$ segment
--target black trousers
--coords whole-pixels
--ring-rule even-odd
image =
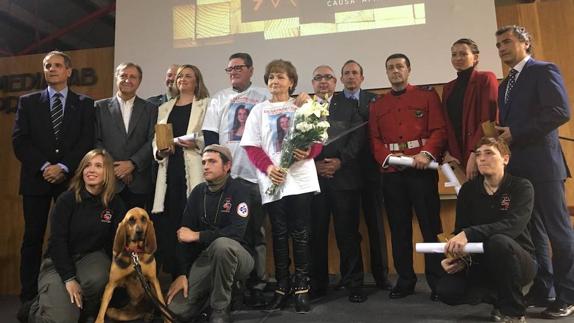
[[[446,274],[440,279],[437,285],[437,292],[441,301],[451,305],[487,303],[492,304],[504,314],[510,316],[524,316],[526,311],[522,288],[532,282],[536,273],[537,264],[533,257],[511,238],[502,234],[492,236],[484,242],[485,253],[481,255],[472,255],[473,263],[468,270],[462,271],[452,275]]]
[[[290,263],[289,250],[289,237],[291,237],[293,245],[293,253],[295,268],[295,278],[297,284],[308,284],[309,264],[309,221],[311,204],[313,193],[298,194],[300,195],[287,196],[277,201],[272,202],[265,205],[267,211],[269,215],[272,229],[273,250],[275,265],[275,276],[280,289],[289,289],[289,267]]]
[[[39,272],[42,259],[43,243],[52,201],[55,201],[62,191],[54,189],[52,195],[43,195],[39,196],[31,195],[23,195],[24,233],[20,253],[20,277],[21,289],[20,300],[24,302],[32,299],[37,295],[38,279]]]
[[[361,237],[359,230],[359,190],[335,190],[321,182],[321,193],[313,197],[311,224],[311,265],[312,270],[311,275],[312,287],[317,290],[325,290],[328,286],[329,281],[328,274],[328,247],[329,225],[332,213],[337,245],[340,255],[340,264],[341,280],[339,284],[352,288],[361,287],[364,278],[361,248],[360,249]]]
[[[412,224],[412,213],[413,207],[417,217],[422,235],[425,242],[437,242],[437,234],[442,232],[440,216],[440,201],[438,191],[438,173],[433,170],[418,170],[410,168],[403,171],[383,174],[382,184],[386,210],[389,219],[392,241],[392,249],[395,268],[399,276],[395,287],[405,290],[413,290],[417,280],[413,267]],[[440,265],[441,255],[431,254],[425,254],[425,275],[431,290],[435,290],[435,286],[443,271]]]
[[[564,185],[563,181],[533,182],[535,194],[534,208],[530,227],[533,242],[536,249],[536,256],[539,267],[537,276],[531,291],[538,297],[551,297],[553,287],[556,292],[556,300],[566,304],[574,304],[574,232],[565,200]]]
[[[368,233],[369,241],[369,248],[372,274],[375,281],[378,286],[383,286],[388,280],[388,260],[387,245],[384,224],[384,217],[382,216],[383,202],[383,195],[382,190],[381,175],[377,170],[374,172],[368,172],[364,169],[363,180],[363,187],[360,192],[361,198],[361,206]]]
[[[149,210],[146,206],[149,201],[149,194],[143,194],[133,193],[126,185],[123,190],[118,194],[122,199],[126,205],[126,209],[129,210],[133,208],[138,207],[142,208],[149,212]]]

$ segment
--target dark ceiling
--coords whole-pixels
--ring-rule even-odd
[[[63,50],[71,50],[91,48],[108,47],[114,45],[115,24],[115,0],[0,0],[0,57],[23,55],[46,52],[54,49]]]

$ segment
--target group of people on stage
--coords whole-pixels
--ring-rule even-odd
[[[385,70],[392,89],[382,97],[361,89],[365,71],[354,59],[343,63],[339,78],[332,66],[318,65],[311,80],[315,99],[329,105],[329,143],[293,150],[294,163],[287,171],[280,166],[282,147],[293,123],[295,111],[311,97],[304,92],[293,98],[299,80],[294,64],[281,58],[267,63],[264,74],[265,88],[252,85],[254,65],[250,54],[236,53],[230,56],[225,69],[231,86],[211,96],[196,65],[171,65],[165,79],[166,93],[145,100],[136,95],[144,73],[136,63],[121,63],[115,71],[117,94],[96,102],[67,88],[72,69],[69,55],[55,50],[44,57],[43,67],[48,89],[20,97],[13,135],[13,148],[22,165],[20,183],[25,223],[20,270],[22,308],[18,319],[31,322],[78,322],[94,314],[107,279],[112,244],[117,226],[129,208],[141,207],[151,211],[157,238],[157,264],[173,279],[167,295],[168,307],[184,320],[192,320],[208,304],[212,307],[211,322],[230,322],[231,294],[236,281],[246,281],[246,304],[272,311],[281,310],[292,300],[298,313],[310,312],[310,299],[324,296],[329,289],[328,236],[331,216],[340,257],[340,279],[334,288],[347,290],[349,302],[360,303],[368,299],[362,289],[364,273],[359,226],[361,212],[368,230],[371,269],[377,288],[388,290],[390,299],[404,298],[414,293],[417,278],[413,269],[412,220],[414,209],[425,242],[437,242],[442,231],[437,171],[429,168],[431,161],[461,166],[468,180],[458,194],[454,235],[447,243],[444,254],[425,254],[425,277],[431,291],[430,300],[454,304],[492,303],[491,319],[501,322],[524,322],[527,306],[545,306],[542,316],[552,319],[574,314],[574,233],[565,202],[564,180],[570,175],[558,139],[558,127],[570,119],[570,109],[562,78],[555,64],[532,59],[532,36],[521,26],[505,26],[496,31],[496,45],[501,59],[511,70],[500,85],[492,72],[478,70],[479,48],[470,38],[459,39],[451,46],[451,61],[458,77],[444,86],[442,100],[432,87],[410,85],[411,63],[408,56],[400,52],[386,57]],[[271,224],[276,285],[272,300],[264,300],[263,293],[267,279],[264,220],[267,215]],[[388,276],[387,250],[382,208],[388,216],[397,281],[392,284]],[[160,150],[155,133],[155,124],[170,124],[176,139],[172,147]],[[468,242],[484,242],[484,254],[467,254],[464,249]],[[481,124],[496,120],[498,137],[485,137]],[[42,258],[44,236],[52,201],[51,232],[46,252]],[[390,157],[411,156],[412,168],[389,163]],[[277,195],[266,192],[272,184],[280,185]],[[335,93],[338,78],[343,84],[343,91]],[[293,255],[294,273],[289,272]]]

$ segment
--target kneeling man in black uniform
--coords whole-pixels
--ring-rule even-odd
[[[205,182],[196,186],[189,196],[182,220],[181,228],[177,232],[179,243],[176,250],[176,256],[179,275],[171,285],[168,292],[168,304],[170,309],[186,321],[199,314],[204,304],[208,299],[213,311],[209,322],[232,322],[229,310],[233,281],[246,279],[254,266],[252,254],[244,239],[244,235],[248,222],[250,210],[249,190],[244,188],[242,184],[229,176],[232,163],[231,153],[228,148],[218,145],[209,145],[204,149],[202,160]]]
[[[483,138],[475,151],[478,168],[480,175],[463,185],[459,193],[456,211],[455,236],[446,243],[445,252],[447,256],[441,263],[446,273],[438,282],[437,291],[440,300],[450,305],[488,303],[495,305],[490,317],[496,322],[525,322],[526,308],[522,290],[533,281],[537,268],[534,253],[534,247],[527,227],[533,210],[534,196],[533,186],[528,180],[505,173],[505,169],[510,157],[509,147],[501,139]],[[482,242],[484,246],[484,254],[474,254],[471,259],[463,250],[467,242]]]

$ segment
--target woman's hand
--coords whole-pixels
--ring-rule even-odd
[[[156,153],[156,157],[157,155],[158,159],[162,159],[174,153],[175,149],[174,146],[170,146],[169,148],[161,150],[158,150]]]
[[[76,305],[78,308],[82,309],[82,290],[80,285],[75,279],[71,279],[73,280],[70,280],[65,283],[65,287],[70,297],[71,303]]]
[[[294,104],[298,107],[300,107],[308,101],[308,100],[312,98],[305,92],[301,92],[296,98]]]
[[[466,176],[469,181],[478,175],[478,170],[476,162],[476,157],[474,152],[471,152],[471,153],[467,162],[466,171]]]
[[[296,160],[299,161],[306,159],[309,156],[310,152],[310,148],[309,148],[305,150],[299,149],[294,149],[293,155]]]
[[[449,274],[453,274],[458,272],[464,269],[466,265],[461,259],[457,258],[446,258],[441,261],[441,265],[445,272]]]
[[[454,257],[456,258],[465,256],[464,248],[468,242],[465,232],[462,231],[448,241],[445,246],[445,253],[447,257]]]
[[[175,141],[175,144],[183,148],[189,149],[193,149],[197,148],[196,141],[193,139],[187,140],[179,138]]]
[[[278,185],[282,184],[285,181],[286,177],[286,172],[281,168],[277,167],[274,165],[270,165],[267,169],[267,176],[269,177],[273,184]]]

